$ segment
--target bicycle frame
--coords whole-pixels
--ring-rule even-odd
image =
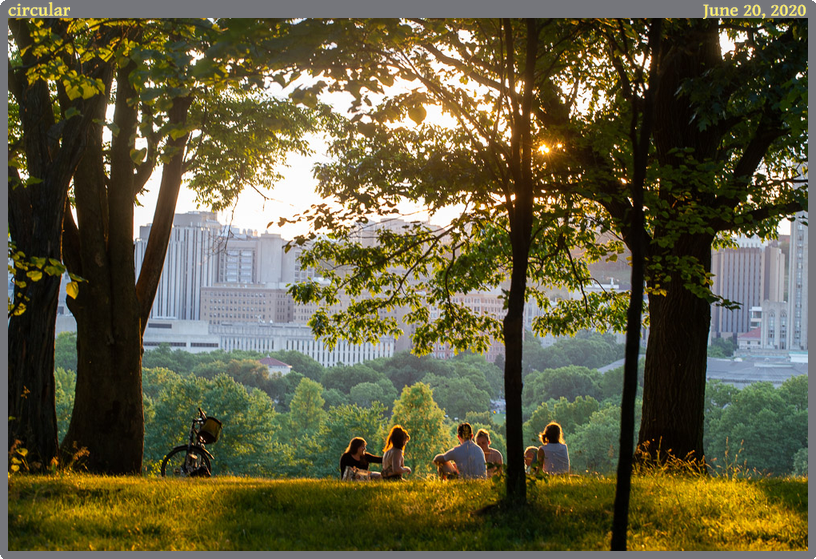
[[[214,460],[213,456],[205,447],[205,443],[199,435],[200,429],[207,419],[206,414],[198,407],[199,416],[192,420],[187,443],[174,448],[166,455],[162,464],[162,476],[165,476],[165,469],[168,461],[173,456],[183,452],[184,460],[179,469],[174,470],[184,476],[195,475],[194,472],[201,466],[199,454],[205,455],[204,464],[209,468],[210,462]],[[209,470],[206,475],[209,476]]]

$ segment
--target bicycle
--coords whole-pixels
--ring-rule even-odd
[[[198,411],[198,417],[194,417],[191,425],[187,444],[178,446],[172,449],[164,458],[161,465],[161,476],[194,477],[211,477],[211,462],[214,458],[204,445],[217,442],[222,428],[221,422],[215,418],[206,416],[199,406]]]

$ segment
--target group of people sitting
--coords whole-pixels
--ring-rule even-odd
[[[474,436],[470,423],[461,423],[457,429],[457,437],[460,444],[441,454],[436,455],[433,460],[441,479],[459,478],[464,479],[485,478],[497,474],[501,471],[503,460],[501,452],[490,446],[490,435],[486,429],[479,429]],[[411,473],[411,468],[404,464],[404,449],[411,437],[401,425],[394,425],[388,434],[382,457],[367,452],[366,440],[360,437],[353,438],[340,459],[340,479],[352,479],[361,473],[369,479],[402,480],[403,476]],[[539,436],[542,446],[530,446],[525,451],[525,463],[528,473],[542,471],[551,474],[568,474],[570,466],[567,446],[564,441],[562,430],[558,423],[550,422]],[[371,463],[382,464],[382,473],[368,470]]]

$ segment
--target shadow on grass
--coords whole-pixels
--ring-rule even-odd
[[[798,478],[783,480],[769,478],[762,481],[764,483],[757,485],[765,495],[769,502],[780,504],[791,511],[793,513],[807,517],[808,511],[808,478]]]
[[[215,539],[223,543],[231,535],[228,547],[240,549],[289,550],[532,550],[607,549],[612,516],[613,487],[608,483],[551,483],[530,489],[526,507],[509,507],[498,502],[498,490],[489,482],[461,482],[413,481],[401,483],[357,483],[301,480],[296,482],[265,483],[257,487],[237,485],[220,494],[220,510],[235,512],[212,519],[222,534]]]

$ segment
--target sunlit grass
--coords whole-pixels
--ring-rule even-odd
[[[419,550],[608,550],[614,498],[614,479],[582,476],[539,481],[529,486],[529,506],[525,510],[474,512],[498,500],[499,488],[490,482],[447,482],[418,480],[401,483],[354,483],[324,480],[269,480],[242,478],[171,480],[66,474],[53,477],[17,475],[9,480],[9,550],[296,550],[300,549]],[[659,475],[634,478],[631,504],[629,550],[807,550],[807,480],[745,480]]]

